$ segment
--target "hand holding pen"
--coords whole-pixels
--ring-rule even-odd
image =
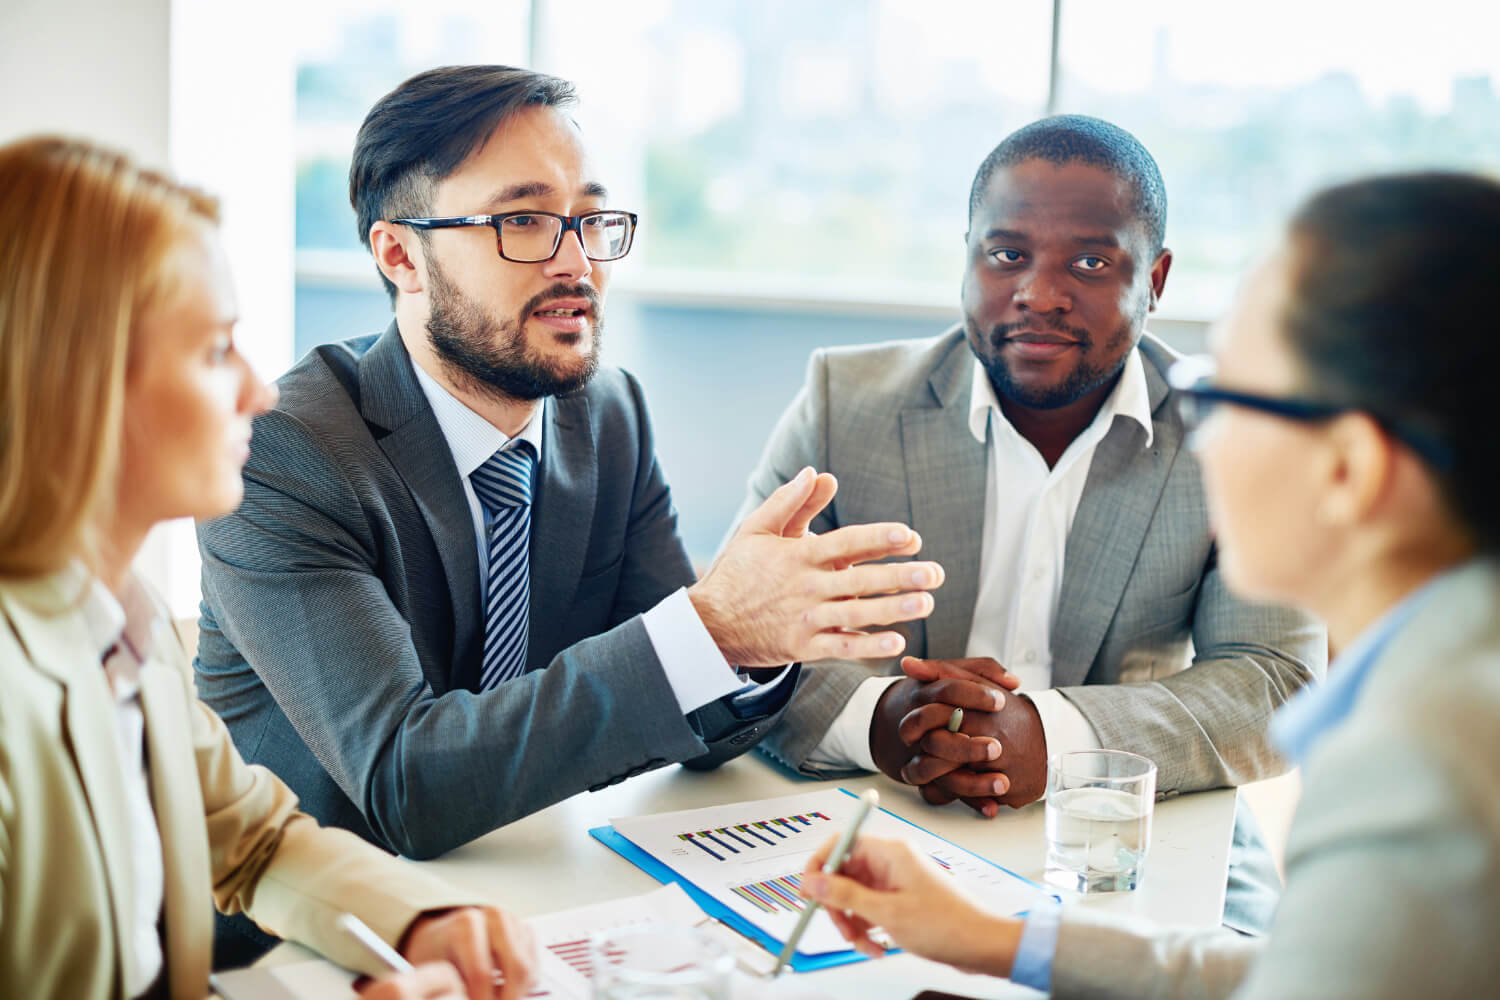
[[[982,910],[957,890],[952,877],[908,841],[865,836],[859,839],[836,874],[828,871],[826,863],[836,845],[825,843],[810,859],[801,883],[802,895],[822,903],[842,936],[864,955],[877,958],[886,950],[870,934],[878,926],[899,947],[921,956],[953,965],[967,971],[1008,977],[1023,924],[1016,918],[1000,917]]]
[[[819,871],[827,873],[837,872],[853,846],[859,830],[872,808],[878,805],[878,792],[870,788],[860,796],[856,811],[848,826],[836,840],[830,840],[817,852],[807,868],[808,872]],[[813,902],[804,908],[794,929],[787,940],[771,974],[772,978],[777,977],[788,966],[805,931],[819,906],[818,902]]]
[[[462,934],[463,926],[442,917],[473,916],[465,912],[477,908],[462,908],[442,914],[425,915],[427,933],[440,933],[437,943],[445,950],[432,954],[421,954],[428,949],[414,948],[408,941],[408,951],[418,961],[415,965],[385,942],[353,914],[344,913],[337,921],[338,927],[357,941],[376,959],[394,974],[367,985],[360,993],[367,1000],[492,1000],[526,992],[534,981],[533,959],[535,948],[528,928],[523,935],[510,928],[509,938],[527,960],[518,962],[513,954],[505,959],[515,978],[508,985],[500,970],[486,961],[482,975],[476,972],[476,962],[466,952],[488,945],[483,934]],[[481,908],[480,916],[489,916],[492,908]],[[416,937],[415,927],[407,936]]]

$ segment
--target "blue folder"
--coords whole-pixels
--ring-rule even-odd
[[[762,946],[773,955],[779,954],[784,943],[677,873],[674,869],[617,832],[612,826],[606,825],[590,829],[590,835],[662,883],[675,882],[709,915]],[[795,953],[789,965],[797,972],[806,972],[861,961],[866,957],[851,949],[814,955]],[[994,866],[1021,881],[1041,889],[1037,883],[955,844],[955,848]],[[929,834],[937,836],[903,817],[882,808],[882,812]],[[852,791],[840,788],[845,795],[856,796]]]

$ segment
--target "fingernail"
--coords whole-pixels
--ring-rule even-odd
[[[987,757],[992,760],[997,759],[1001,753],[1001,744],[992,741],[987,747]]]
[[[991,690],[991,696],[992,710],[999,710],[1004,706],[1005,700],[1004,694],[997,690]]]
[[[901,606],[903,613],[915,613],[921,608],[921,600],[913,595],[903,600]]]
[[[881,641],[881,648],[888,652],[894,652],[898,650],[900,645],[898,640],[894,637],[887,637]]]
[[[905,576],[905,581],[909,586],[918,587],[923,587],[929,584],[930,577],[927,571],[922,569],[914,569],[908,571]]]
[[[983,808],[984,815],[989,818],[994,818],[998,813],[998,806],[992,803],[988,803]]]
[[[908,537],[908,529],[898,526],[889,530],[888,539],[892,544],[899,544],[905,542]]]
[[[802,469],[798,474],[795,481],[798,485],[805,484],[814,473],[813,469],[809,466]]]
[[[801,888],[804,895],[810,898],[819,899],[826,893],[827,885],[827,878],[818,872],[810,875],[805,876],[801,884]]]
[[[993,782],[993,790],[996,795],[1003,795],[1007,793],[1009,788],[1009,780],[1002,775],[995,778]]]

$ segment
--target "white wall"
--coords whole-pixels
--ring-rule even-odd
[[[169,0],[0,0],[0,142],[42,131],[89,136],[126,150],[141,160],[158,166],[167,164],[169,101]]]
[[[142,163],[164,168],[220,197],[223,217],[222,230],[239,291],[241,322],[236,334],[242,350],[263,377],[278,376],[292,361],[294,184],[294,67],[292,37],[285,27],[293,5],[280,0],[249,6],[206,0],[0,0],[0,143],[43,131],[86,137],[126,151]],[[168,523],[152,535],[137,564],[180,616],[195,612],[200,568],[190,522]]]

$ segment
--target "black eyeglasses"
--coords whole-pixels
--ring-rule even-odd
[[[1183,358],[1171,366],[1167,373],[1168,382],[1179,395],[1179,406],[1191,446],[1195,444],[1204,423],[1219,405],[1227,404],[1302,422],[1327,420],[1351,412],[1370,412],[1364,407],[1291,397],[1278,397],[1223,388],[1214,384],[1216,368],[1211,359],[1199,356]],[[1410,447],[1437,469],[1446,470],[1451,463],[1451,452],[1436,436],[1422,431],[1405,422],[1399,422],[1371,413],[1372,417],[1390,434]]]
[[[577,233],[586,256],[593,261],[612,261],[624,257],[630,250],[638,219],[636,214],[622,211],[604,210],[569,216],[537,211],[523,211],[491,215],[427,218],[398,218],[387,221],[422,229],[486,226],[496,229],[498,254],[504,259],[520,263],[535,263],[552,259],[559,249],[564,233],[571,230]]]

